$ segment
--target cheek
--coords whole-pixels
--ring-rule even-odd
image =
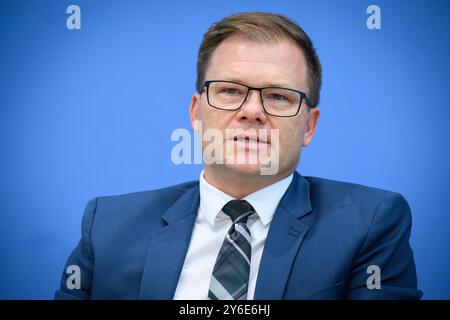
[[[222,111],[208,106],[202,105],[200,111],[201,109],[201,115],[200,117],[203,123],[203,128],[209,128],[218,129],[223,132],[229,125],[232,120],[233,116],[233,112],[229,111]]]
[[[214,116],[210,109],[205,103],[204,101],[201,101],[199,108],[199,119],[202,123],[203,130],[204,129],[210,127],[213,125],[214,125]]]
[[[282,124],[278,127],[280,134],[280,146],[283,150],[285,152],[293,153],[297,153],[300,149],[303,143],[302,140],[305,127],[304,121],[297,120],[290,123]]]
[[[203,120],[203,126],[204,130],[207,129],[217,129],[222,130],[223,128],[222,120],[213,112],[208,111],[206,112],[205,112],[202,118]]]

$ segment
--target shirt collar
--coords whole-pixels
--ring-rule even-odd
[[[260,218],[263,225],[267,226],[271,221],[278,205],[281,199],[288,188],[293,178],[293,173],[287,177],[253,193],[243,198],[251,204]],[[200,206],[206,220],[212,225],[214,225],[215,221],[225,204],[234,199],[234,198],[213,186],[204,179],[204,171],[202,170],[199,181],[200,199]]]

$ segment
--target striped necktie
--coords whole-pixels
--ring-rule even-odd
[[[247,296],[250,269],[251,251],[251,234],[246,224],[249,215],[256,213],[253,208],[246,200],[231,200],[223,207],[222,211],[232,219],[233,223],[226,235],[222,246],[216,260],[212,275],[208,294],[208,298],[212,300],[246,300]]]

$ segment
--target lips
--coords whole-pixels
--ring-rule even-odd
[[[235,141],[247,143],[261,143],[270,144],[270,142],[266,139],[265,138],[254,135],[246,134],[240,134],[233,137],[234,142]]]

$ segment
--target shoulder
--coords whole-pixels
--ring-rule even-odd
[[[117,195],[101,196],[96,198],[98,203],[102,203],[104,205],[113,205],[115,206],[123,204],[128,205],[142,205],[154,203],[162,205],[166,203],[173,203],[174,198],[178,198],[188,190],[197,186],[198,186],[198,181],[191,181],[176,185],[152,190],[142,191],[123,194]]]
[[[304,178],[308,181],[310,188],[310,193],[311,201],[322,206],[330,207],[331,206],[354,205],[368,207],[376,207],[382,202],[390,201],[399,202],[406,202],[402,195],[400,193],[377,188],[359,184],[314,177],[306,176]]]
[[[367,186],[359,184],[332,180],[315,177],[303,177],[308,181],[310,189],[310,198],[312,209],[320,215],[327,215],[333,212],[340,212],[339,219],[346,217],[359,220],[364,224],[371,224],[379,222],[386,224],[400,224],[407,226],[411,226],[411,211],[409,205],[405,199],[400,193]]]
[[[95,216],[95,220],[104,219],[110,219],[127,220],[144,216],[152,216],[156,218],[166,211],[179,198],[190,189],[198,187],[198,181],[191,181],[176,185],[158,189],[122,194],[118,195],[100,196],[90,200],[86,207],[86,211],[91,212],[91,216]]]

